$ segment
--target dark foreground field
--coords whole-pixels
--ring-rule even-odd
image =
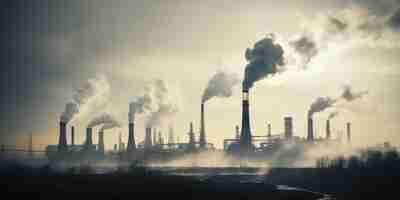
[[[133,199],[137,198],[150,199],[160,198],[169,199],[211,199],[222,198],[227,200],[230,199],[286,199],[310,200],[322,198],[322,195],[310,192],[290,190],[279,190],[273,185],[261,183],[253,183],[218,179],[219,181],[208,180],[202,181],[190,177],[157,175],[143,176],[135,176],[119,174],[110,174],[108,175],[43,175],[5,176],[1,177],[1,195],[10,195],[15,199],[22,197],[29,197],[29,199],[80,199],[86,197],[93,199]]]

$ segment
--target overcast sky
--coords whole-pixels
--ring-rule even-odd
[[[293,70],[256,83],[250,94],[251,119],[253,135],[266,135],[266,122],[272,123],[273,134],[283,133],[283,116],[290,116],[294,118],[295,135],[304,137],[306,133],[306,118],[309,106],[317,96],[339,96],[343,85],[351,85],[354,90],[369,90],[368,96],[335,109],[341,113],[331,123],[334,130],[344,130],[346,121],[352,122],[354,143],[365,144],[387,141],[400,144],[400,109],[399,103],[400,75],[400,60],[397,36],[399,18],[390,18],[400,6],[398,0],[328,0],[324,1],[302,0],[259,0],[253,1],[215,0],[191,1],[184,0],[162,1],[102,1],[11,1],[1,3],[1,42],[1,104],[0,141],[10,144],[21,144],[25,136],[32,132],[36,137],[38,149],[44,145],[57,142],[59,117],[75,91],[89,79],[101,74],[106,75],[111,87],[111,98],[106,110],[113,113],[125,125],[121,130],[109,130],[106,134],[106,148],[111,148],[116,141],[119,131],[127,138],[128,103],[142,93],[146,82],[158,78],[167,81],[181,107],[173,122],[176,134],[182,141],[186,141],[189,122],[193,121],[197,133],[199,121],[200,100],[209,78],[220,69],[236,73],[242,77],[246,62],[244,55],[245,50],[269,33],[275,33],[281,40],[286,41],[307,31],[307,26],[316,31],[320,28],[310,22],[322,16],[350,12],[366,14],[358,16],[357,21],[372,17],[386,20],[382,26],[391,25],[391,32],[382,36],[386,42],[366,41],[352,38],[349,42],[337,42],[321,47],[320,53],[308,65],[306,70]],[[241,91],[240,84],[235,87],[232,98],[211,99],[206,106],[206,129],[208,139],[218,147],[222,146],[223,139],[234,137],[234,126],[241,123]],[[86,116],[74,121],[78,135],[76,143],[83,143],[85,127],[92,116]],[[317,136],[324,136],[324,123],[330,111],[315,114]],[[145,116],[138,115],[136,122],[136,137],[141,142],[144,132]],[[373,26],[362,34],[368,34],[383,27]],[[382,42],[389,45],[375,45]]]

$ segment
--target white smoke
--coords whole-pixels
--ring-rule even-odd
[[[92,106],[94,102],[106,102],[109,97],[110,90],[110,86],[107,79],[104,75],[97,75],[94,79],[90,79],[80,88],[76,90],[72,97],[71,102],[67,103],[64,111],[61,116],[61,121],[68,123],[68,122],[72,121],[81,114],[86,112],[90,112]]]
[[[103,126],[102,130],[103,129],[107,128],[106,129],[110,128],[119,127],[121,126],[119,122],[117,121],[115,117],[107,113],[103,113],[101,114],[93,119],[92,119],[88,125],[89,128],[100,125],[104,125]]]
[[[202,103],[204,103],[214,97],[228,97],[232,96],[233,91],[232,90],[235,85],[239,83],[239,78],[237,74],[233,73],[221,72],[217,72],[209,81],[207,87],[204,92],[202,98]]]
[[[177,102],[177,97],[173,96],[165,81],[158,79],[149,83],[145,88],[145,92],[143,96],[136,97],[136,99],[130,103],[129,119],[132,123],[136,113],[143,113],[148,116],[146,125],[149,127],[158,126],[175,116],[175,114],[179,111],[179,107]]]

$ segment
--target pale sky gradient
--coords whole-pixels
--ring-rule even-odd
[[[105,74],[110,81],[112,95],[109,109],[125,124],[121,131],[126,142],[127,131],[128,103],[142,92],[145,82],[157,78],[165,79],[177,94],[182,110],[177,114],[174,124],[176,135],[186,142],[189,123],[193,120],[197,135],[200,116],[200,98],[209,78],[217,71],[222,69],[242,75],[246,64],[243,51],[272,31],[285,40],[303,32],[301,24],[319,14],[342,9],[348,6],[347,0],[333,1],[292,0],[234,1],[183,1],[80,1],[69,3],[51,3],[51,8],[31,3],[19,14],[28,21],[18,20],[22,29],[15,28],[14,32],[22,31],[23,42],[17,44],[17,52],[30,51],[19,55],[34,55],[35,64],[29,67],[31,60],[22,63],[17,61],[15,84],[27,86],[17,87],[16,91],[3,95],[12,96],[8,103],[9,123],[3,125],[1,134],[10,144],[32,132],[44,143],[56,144],[58,133],[58,119],[74,90],[97,74]],[[400,61],[399,48],[373,48],[361,45],[347,48],[340,47],[325,49],[310,65],[308,70],[288,72],[272,79],[257,82],[250,94],[251,125],[254,135],[266,135],[266,122],[271,122],[274,135],[283,132],[283,116],[293,116],[295,136],[306,136],[306,118],[309,105],[318,96],[338,96],[344,84],[350,84],[356,90],[369,90],[369,94],[362,99],[346,105],[340,111],[340,115],[330,123],[334,130],[345,130],[345,122],[350,121],[353,125],[353,142],[360,144],[371,144],[389,141],[395,144],[400,144],[400,109],[399,103]],[[234,138],[234,126],[241,124],[241,89],[239,84],[230,99],[211,99],[206,106],[206,133],[209,141],[222,148],[223,138]],[[77,143],[83,143],[85,131],[90,116],[76,120]],[[329,113],[325,112],[315,115],[317,136],[324,136],[325,119]],[[136,122],[136,139],[142,141],[144,133],[144,116],[138,116]],[[106,131],[106,148],[110,149],[118,140],[118,131]],[[43,13],[42,9],[48,11],[36,20],[36,13]],[[19,77],[21,71],[30,75]],[[30,30],[34,36],[30,40]],[[24,84],[25,79],[32,79]]]

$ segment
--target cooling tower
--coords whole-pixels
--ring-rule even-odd
[[[189,135],[188,148],[190,150],[194,150],[196,148],[195,145],[195,135],[193,129],[193,124],[191,121],[190,125],[190,129],[188,135]]]
[[[330,120],[328,120],[330,119],[326,120],[326,139],[329,139],[327,140],[331,139],[331,135],[330,124]]]
[[[313,123],[313,119],[310,117],[308,117],[308,124],[307,139],[309,141],[314,141],[314,132]]]
[[[104,132],[102,129],[98,134],[98,151],[103,154],[104,154],[105,149],[104,148]]]
[[[66,122],[60,121],[60,122],[59,126],[60,124],[59,130],[60,128],[59,132],[60,130],[59,136],[58,151],[67,151],[68,148],[67,145],[66,126]]]
[[[285,137],[287,139],[291,139],[293,136],[293,118],[291,117],[285,117],[284,120]]]
[[[127,151],[130,152],[134,151],[136,148],[134,132],[134,124],[133,122],[129,122],[128,129],[129,134],[128,139]]]
[[[206,147],[206,143],[207,145],[206,138],[205,130],[204,113],[204,103],[202,103],[201,106],[201,114],[200,131],[199,144],[201,149],[207,148]]]
[[[249,152],[253,150],[250,123],[249,104],[249,91],[244,89],[243,92],[242,111],[242,126],[240,138],[240,147],[242,151],[246,151]]]

